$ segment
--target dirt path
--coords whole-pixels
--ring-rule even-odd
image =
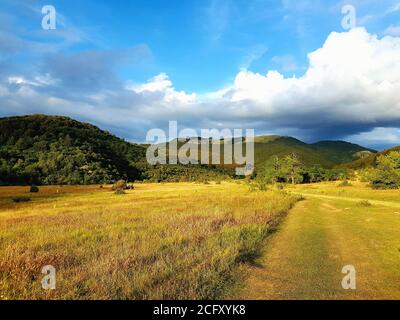
[[[267,240],[264,253],[258,265],[249,268],[249,277],[243,289],[231,298],[240,299],[400,299],[400,216],[390,208],[383,209],[376,207],[369,209],[354,207],[349,208],[349,202],[340,198],[323,196],[321,197],[307,197],[307,200],[300,202],[290,213],[277,232]],[[345,275],[340,272],[345,265],[353,265],[357,272],[357,290],[344,290],[341,285],[342,279]]]
[[[334,196],[317,194],[300,192],[293,192],[291,193],[302,195],[308,198],[315,198],[333,200],[338,200],[342,202],[344,201],[357,202],[368,200],[371,204],[380,206],[384,206],[396,208],[400,208],[400,202],[386,201],[378,200],[374,200],[362,198],[347,197]]]

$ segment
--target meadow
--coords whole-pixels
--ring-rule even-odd
[[[301,195],[306,199],[298,203],[279,227],[277,232],[269,238],[257,267],[249,266],[247,271],[250,275],[242,289],[231,296],[240,299],[347,299],[367,299],[371,300],[390,299],[400,299],[400,190],[372,190],[367,184],[353,181],[348,184],[333,182],[287,186],[288,191]],[[356,290],[345,290],[342,286],[342,281],[346,274],[342,273],[343,266],[354,266],[356,285]]]
[[[166,184],[135,184],[135,190],[128,190],[125,195],[115,195],[109,186],[58,186],[40,187],[40,193],[30,194],[27,187],[0,187],[0,299],[214,299],[227,297],[245,278],[244,266],[255,262],[259,257],[268,234],[273,231],[282,219],[301,197],[281,191],[250,192],[246,184],[224,182],[205,184],[186,183]],[[42,290],[41,281],[44,276],[41,271],[46,264],[56,267],[56,290]],[[31,197],[31,202],[15,203],[12,199],[18,196]]]
[[[126,191],[125,195],[115,195],[110,186],[56,186],[40,187],[40,193],[29,193],[26,187],[0,187],[0,299],[278,299],[400,299],[400,192],[396,190],[372,190],[366,183],[354,182],[347,184],[332,182],[287,186],[282,191],[269,186],[266,191],[255,191],[243,182],[135,184],[135,189]],[[351,264],[357,271],[357,290],[344,290],[341,284],[344,276],[341,268]],[[43,290],[41,268],[49,264],[56,268],[56,290]],[[32,201],[16,203],[11,199],[22,196],[30,197]]]

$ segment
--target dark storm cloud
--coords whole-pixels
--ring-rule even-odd
[[[59,86],[64,90],[72,90],[76,92],[84,92],[88,93],[104,89],[111,90],[119,89],[123,84],[115,71],[120,67],[137,63],[151,56],[151,50],[146,45],[141,45],[129,49],[97,50],[86,51],[73,54],[57,54],[47,58],[43,64],[41,70],[43,74],[48,74],[53,78],[59,80]]]

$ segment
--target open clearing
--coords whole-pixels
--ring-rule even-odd
[[[270,228],[279,223],[296,202],[298,197],[279,192],[250,193],[246,185],[234,183],[210,184],[181,183],[177,184],[137,184],[133,190],[124,195],[115,195],[108,187],[102,189],[98,186],[60,187],[41,187],[39,194],[29,194],[26,187],[0,187],[0,299],[214,299],[222,297],[238,282],[242,281],[240,270],[245,263],[252,262],[258,255]],[[52,291],[46,291],[41,288],[42,268],[45,264],[56,267],[57,289]],[[32,197],[32,202],[13,203],[12,197],[22,195]]]
[[[39,194],[29,194],[26,187],[0,187],[0,299],[210,299],[227,298],[250,299],[400,299],[400,191],[374,191],[359,182],[350,187],[339,188],[336,183],[290,186],[286,191],[250,192],[245,183],[224,183],[218,184],[175,183],[171,184],[138,184],[124,195],[117,196],[107,187],[91,186],[69,187],[41,187]],[[41,288],[41,267],[52,264],[57,270],[57,290],[47,292]],[[344,290],[341,286],[344,265],[353,265],[357,272],[357,290]],[[32,197],[32,202],[14,203],[11,198],[22,195]],[[303,194],[306,200],[298,202],[298,194]]]
[[[250,275],[245,287],[232,297],[244,299],[400,299],[400,202],[399,191],[375,191],[358,182],[352,187],[340,188],[334,183],[322,183],[324,184],[307,185],[291,187],[294,192],[302,193],[306,199],[296,205],[274,235],[267,242],[263,256],[256,265],[247,270]],[[341,285],[344,274],[340,273],[345,265],[353,265],[356,270],[357,290],[344,290]],[[371,206],[367,206],[360,200],[368,200]]]

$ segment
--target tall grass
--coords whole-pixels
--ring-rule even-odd
[[[35,195],[30,203],[13,203],[11,198],[24,192],[18,188],[0,188],[0,207],[0,291],[3,299],[213,299],[223,297],[240,278],[238,271],[241,264],[254,261],[260,253],[260,249],[268,232],[293,205],[299,198],[280,192],[249,192],[246,186],[225,182],[221,184],[200,185],[183,183],[158,185],[140,184],[123,196],[114,195],[109,188],[67,188],[61,194],[58,187],[41,188],[41,194]],[[46,265],[53,265],[57,271],[57,290],[46,291],[41,288],[41,268]]]

